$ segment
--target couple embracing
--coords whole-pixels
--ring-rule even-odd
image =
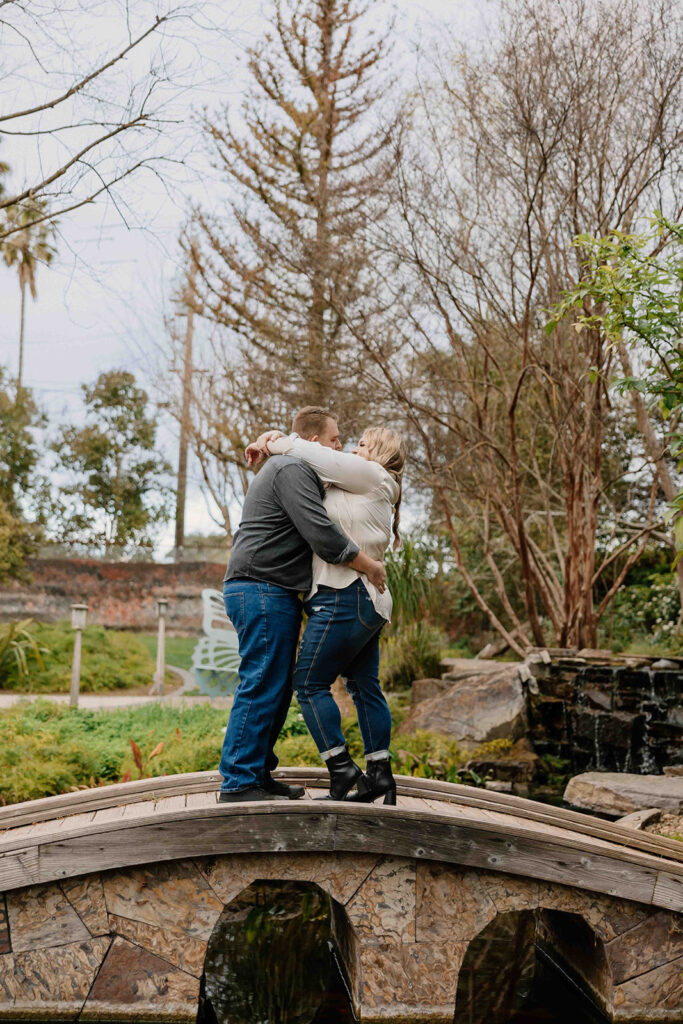
[[[295,415],[290,436],[269,430],[245,450],[249,463],[266,462],[249,487],[224,582],[224,607],[239,637],[240,678],[228,722],[219,769],[222,779],[219,801],[228,802],[299,798],[304,788],[283,784],[270,774],[278,762],[273,750],[287,714],[294,688],[306,723],[331,777],[328,799],[370,801],[384,795],[384,803],[396,803],[396,790],[390,763],[391,714],[379,683],[379,637],[384,624],[390,620],[392,603],[382,559],[393,537],[396,546],[405,452],[400,435],[381,427],[366,430],[351,454],[342,452],[336,415],[321,407],[307,406]],[[350,758],[341,727],[341,715],[330,690],[337,676],[342,676],[356,707],[367,765],[365,773]],[[303,607],[308,618],[297,657]]]

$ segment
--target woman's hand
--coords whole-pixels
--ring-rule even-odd
[[[245,449],[245,458],[248,466],[254,468],[264,461],[267,453],[263,450],[259,448],[255,442],[251,442]]]
[[[260,435],[255,443],[258,448],[268,454],[267,447],[269,442],[285,436],[283,432],[279,430],[269,430]]]
[[[285,436],[282,431],[276,430],[270,430],[261,434],[255,442],[251,442],[245,449],[245,457],[248,465],[253,468],[259,465],[265,458],[269,454],[267,446],[269,441],[274,441],[281,437]]]

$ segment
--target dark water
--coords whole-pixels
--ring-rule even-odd
[[[453,1024],[529,1024],[536,1021],[551,1024],[605,1024],[605,1017],[574,981],[549,945],[548,919],[536,912],[525,911],[500,914],[469,944],[460,972]],[[587,926],[572,915],[556,915],[552,923],[580,941],[582,950],[592,956]]]
[[[355,1020],[342,970],[334,949],[329,898],[316,887],[303,883],[256,882],[229,905],[211,939],[207,955],[200,1024],[351,1024]],[[461,971],[453,1021],[460,1024],[605,1024],[605,1019],[539,942],[538,920],[533,912],[499,915],[469,946]]]
[[[333,988],[335,962],[331,952],[331,925],[329,899],[319,888],[296,883],[254,883],[227,907],[208,947],[205,965],[205,994],[208,1024],[212,1018],[223,1024],[310,1024]],[[344,1009],[348,1001],[345,994],[336,999],[330,995]]]

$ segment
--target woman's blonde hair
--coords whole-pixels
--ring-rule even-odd
[[[400,508],[402,496],[402,478],[405,460],[405,446],[402,436],[395,431],[387,428],[373,427],[365,430],[362,436],[369,448],[369,458],[383,466],[394,478],[399,483],[399,494],[394,509],[393,529],[394,539],[393,549],[398,548],[401,542],[399,531],[400,513]]]

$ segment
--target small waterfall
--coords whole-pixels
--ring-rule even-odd
[[[613,656],[606,652],[553,651],[529,656],[536,687],[529,695],[528,709],[532,740],[537,753],[564,760],[575,774],[586,771],[619,771],[659,775],[665,765],[683,764],[683,724],[679,711],[683,689],[683,658],[676,661],[634,656]]]
[[[593,730],[593,752],[594,762],[592,766],[593,770],[599,771],[603,771],[602,753],[600,739],[600,732],[601,714],[596,712],[594,715]]]
[[[658,766],[652,751],[650,733],[651,714],[646,711],[643,729],[643,739],[640,753],[638,774],[658,774]]]

